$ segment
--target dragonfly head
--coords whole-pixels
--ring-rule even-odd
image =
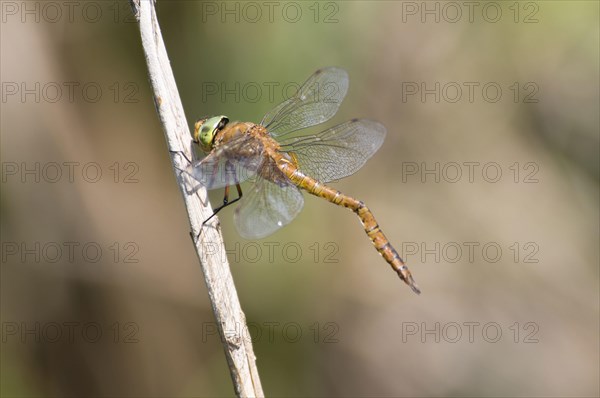
[[[207,118],[203,118],[196,121],[194,130],[193,139],[195,143],[199,144],[199,145],[203,151],[208,152],[212,150],[214,143],[214,139],[218,131],[222,129],[230,120],[225,116],[224,115]]]

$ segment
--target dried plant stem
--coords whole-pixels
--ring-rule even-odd
[[[187,210],[193,236],[198,236],[201,226],[201,220],[205,220],[213,213],[208,200],[204,206],[199,196],[206,198],[206,190],[202,187],[197,194],[189,194],[189,188],[180,170],[185,168],[183,153],[190,159],[190,134],[179,95],[161,34],[152,0],[130,0],[133,11],[139,23],[141,38],[156,106],[163,128],[172,160]],[[251,341],[243,336],[249,336],[244,315],[242,311],[226,256],[212,253],[225,253],[223,240],[219,231],[213,228],[205,228],[195,245],[200,264],[204,274],[210,300],[220,334],[237,397],[264,397]]]

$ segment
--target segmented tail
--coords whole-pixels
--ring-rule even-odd
[[[416,284],[408,268],[402,259],[383,233],[380,228],[372,213],[362,201],[359,201],[317,181],[311,177],[307,176],[298,170],[295,164],[281,158],[279,158],[280,162],[278,165],[281,171],[297,186],[316,196],[324,198],[334,204],[348,208],[357,214],[360,219],[367,234],[378,252],[391,266],[398,275],[415,293],[420,294],[420,290]]]

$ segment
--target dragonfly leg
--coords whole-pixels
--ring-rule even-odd
[[[224,190],[224,197],[222,205],[216,208],[211,215],[211,216],[204,220],[200,228],[200,231],[197,236],[196,240],[199,238],[205,225],[221,210],[226,207],[240,200],[243,195],[241,187],[235,175],[235,169],[232,163],[228,162],[225,164],[225,168],[230,174],[227,175],[231,177],[231,182],[235,181],[238,197],[230,202],[229,197],[229,192],[231,183],[226,184]],[[214,179],[217,171],[215,164],[215,169],[213,175]]]
[[[188,163],[192,163],[192,162],[187,156],[185,153],[185,152],[179,150],[175,151],[169,150],[169,152],[173,155],[179,154],[180,155],[184,157],[188,162]]]
[[[192,162],[187,158],[186,154],[182,151],[173,151],[169,150],[169,153],[172,155],[176,155],[178,154],[182,156],[190,163]],[[174,168],[175,167],[179,172],[185,172],[185,170],[181,169],[175,164]]]
[[[238,194],[238,198],[237,198],[229,202],[229,191],[230,185],[225,186],[224,191],[224,195],[223,204],[218,207],[214,209],[212,215],[207,218],[202,224],[199,232],[195,239],[194,238],[192,232],[189,233],[191,237],[194,242],[198,240],[206,223],[212,219],[219,211],[228,206],[236,202],[241,199],[242,195],[242,191],[240,185],[236,184]]]
[[[192,162],[183,151],[173,151],[169,150],[169,152],[173,155],[179,154],[180,155],[190,164],[192,164]],[[190,194],[195,194],[201,187],[203,185],[199,184],[194,185],[196,186],[190,187],[192,188],[188,190],[186,186],[186,193],[192,195]],[[187,170],[186,169],[182,169],[175,165],[175,169],[179,171],[181,174],[185,173],[189,176],[191,176]]]
[[[239,183],[237,183],[236,186],[238,196],[235,200],[229,201],[229,191],[230,185],[227,185],[224,190],[224,195],[223,204],[215,209],[214,208],[213,214],[202,223],[202,228],[203,228],[205,224],[215,216],[219,211],[228,206],[238,201],[242,198],[243,195],[241,187]]]

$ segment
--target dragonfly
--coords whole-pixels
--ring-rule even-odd
[[[387,131],[381,123],[366,119],[353,119],[315,134],[298,134],[297,131],[326,122],[335,115],[348,90],[349,80],[347,72],[336,66],[317,70],[292,96],[268,112],[259,123],[230,121],[225,115],[202,118],[195,122],[193,140],[206,154],[204,158],[190,163],[185,172],[208,189],[225,189],[223,202],[203,224],[203,226],[222,209],[239,201],[234,213],[234,222],[239,235],[248,239],[258,239],[268,236],[289,223],[298,215],[304,204],[303,191],[353,211],[359,218],[366,233],[375,248],[404,282],[416,293],[420,291],[404,261],[387,239],[371,211],[363,202],[345,194],[326,184],[351,175],[358,171],[381,146]],[[230,201],[230,189],[235,186],[238,197]],[[244,195],[240,183],[250,181],[250,186]]]

